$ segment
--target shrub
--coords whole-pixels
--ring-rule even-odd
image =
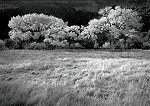
[[[143,47],[143,45],[142,38],[138,36],[133,36],[132,38],[128,38],[125,43],[125,48],[130,49],[135,49],[133,48],[138,49],[142,49]]]
[[[61,28],[50,29],[46,31],[48,32],[45,33],[48,33],[44,35],[46,35],[45,38],[47,39],[43,40],[48,43],[48,44],[52,46],[63,47],[69,47],[73,48],[71,46],[75,44],[75,43],[79,43],[80,41],[79,37],[81,32],[81,30],[80,26],[75,26],[75,25],[73,26],[67,26],[63,28],[59,29]]]
[[[90,34],[90,30],[85,27],[81,26],[82,27],[74,25],[72,26],[67,26],[63,28],[59,29],[61,28],[55,28],[47,30],[44,32],[42,33],[45,33],[45,38],[44,42],[46,42],[50,47],[54,47],[54,46],[56,47],[75,48],[76,44],[79,44],[81,48],[86,48],[90,49],[99,47],[96,44],[96,42],[97,36],[93,33],[91,32]]]
[[[69,48],[69,45],[67,41],[65,40],[60,41],[59,39],[55,39],[47,38],[49,39],[45,39],[44,41],[48,48],[57,48],[55,47],[60,48]]]
[[[84,47],[79,43],[75,43],[74,46],[75,49],[84,49]]]
[[[25,48],[28,49],[41,50],[48,49],[46,44],[44,42],[42,43],[38,43],[34,42],[30,44]]]
[[[5,44],[6,43],[2,40],[0,40],[0,50],[6,49]]]
[[[17,44],[18,43],[11,39],[5,39],[5,44],[7,48],[11,49],[15,49],[19,48],[19,45]]]
[[[105,42],[102,46],[102,48],[109,49],[111,48],[111,46],[109,42]]]
[[[61,29],[56,28],[50,29],[45,31],[44,33],[46,33],[45,36],[46,39],[43,41],[46,42],[51,46],[61,47],[76,48],[76,44],[79,44],[81,48],[89,48],[87,49],[97,48],[96,43],[97,45],[96,41],[96,37],[97,39],[96,35],[93,34],[95,33],[90,33],[90,30],[88,29],[85,28],[87,27],[72,25],[74,26],[67,26]]]
[[[140,34],[140,39],[141,37],[140,41],[141,40],[143,44],[143,47],[141,48],[146,49],[150,49],[150,31],[146,32],[141,32]]]
[[[50,47],[62,47],[66,45],[67,41],[65,39],[66,34],[62,29],[58,28],[53,28],[48,30],[47,30],[43,33],[45,33],[45,37],[44,41],[48,46],[48,47],[52,48]]]
[[[7,48],[12,49],[22,49],[27,48],[25,47],[29,44],[27,42],[21,41],[20,42],[10,39],[5,39],[5,43]]]
[[[80,41],[79,37],[81,33],[82,30],[80,26],[72,25],[74,26],[69,26],[64,29],[65,34],[66,32],[65,41],[66,39],[70,47],[71,44],[79,43]]]
[[[144,42],[143,45],[142,49],[150,49],[150,42]]]
[[[97,36],[92,32],[90,32],[92,31],[87,28],[85,28],[84,31],[82,31],[79,37],[79,38],[81,42],[79,43],[85,47],[85,48],[89,49],[98,48],[96,46],[97,42],[97,40],[96,42]]]
[[[121,39],[117,40],[114,44],[114,48],[117,49],[126,49],[125,44],[125,40],[124,39]]]

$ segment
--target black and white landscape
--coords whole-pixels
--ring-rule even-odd
[[[149,0],[81,0],[83,1],[75,0],[23,0],[25,1],[17,0],[0,0],[0,79],[0,106],[150,106],[150,4]]]

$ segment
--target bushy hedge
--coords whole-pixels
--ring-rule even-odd
[[[39,50],[43,50],[48,49],[45,43],[40,43],[32,42],[34,43],[30,43],[26,48],[27,49]]]
[[[0,39],[0,50],[6,49],[5,42],[4,41]]]
[[[5,46],[9,49],[19,49],[21,45],[20,45],[14,40],[10,39],[6,39],[4,40],[5,42]]]
[[[147,32],[141,32],[140,35],[141,39],[143,43],[143,47],[141,48],[146,49],[150,49],[150,30]]]

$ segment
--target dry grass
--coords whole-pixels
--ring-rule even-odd
[[[71,50],[60,50],[46,51],[30,50],[32,51],[24,50],[5,50],[0,52],[0,106],[150,106],[150,68],[149,51],[115,52],[93,51]]]

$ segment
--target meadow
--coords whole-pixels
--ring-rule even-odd
[[[100,50],[78,50],[70,49],[64,50],[59,49],[57,50],[6,50],[0,51],[0,106],[150,106],[150,51],[139,50],[121,51],[117,52]]]

